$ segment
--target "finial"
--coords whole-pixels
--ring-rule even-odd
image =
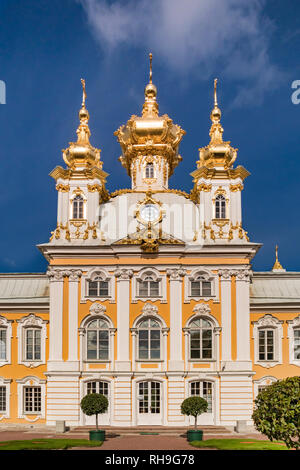
[[[278,246],[276,243],[275,250],[275,261],[272,271],[285,271],[282,266],[280,262],[279,263],[278,254]]]
[[[87,95],[86,96],[85,80],[81,78],[81,80],[83,91],[82,106],[83,107],[85,107],[85,102]]]
[[[152,83],[152,53],[149,53],[150,71],[149,69],[149,83]]]
[[[214,80],[214,105],[215,107],[218,106],[217,99],[217,84],[218,80],[216,77]]]

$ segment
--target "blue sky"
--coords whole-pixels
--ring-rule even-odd
[[[80,78],[86,78],[87,104],[90,115],[91,143],[102,150],[103,169],[110,174],[107,185],[109,190],[130,187],[130,181],[118,160],[120,149],[113,132],[133,114],[140,114],[144,97],[143,91],[148,79],[148,52],[153,51],[153,80],[157,87],[160,113],[166,113],[186,130],[180,149],[183,160],[170,180],[170,187],[190,191],[192,184],[191,172],[196,168],[198,148],[208,144],[213,92],[213,78],[219,77],[218,94],[225,139],[239,149],[236,164],[245,166],[251,174],[246,180],[243,195],[243,225],[252,240],[264,244],[252,263],[255,270],[270,270],[274,262],[274,247],[278,242],[280,263],[289,271],[300,270],[299,176],[300,168],[300,106],[292,103],[292,82],[300,79],[300,2],[296,0],[187,0],[118,1],[86,0],[0,0],[0,79],[6,82],[6,104],[0,104],[1,212],[2,216],[0,272],[40,272],[46,269],[46,262],[35,245],[49,241],[50,232],[56,227],[57,194],[54,180],[48,176],[54,167],[63,164],[61,150],[75,139],[82,93]]]

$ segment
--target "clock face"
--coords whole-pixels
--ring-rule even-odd
[[[157,219],[158,219],[159,215],[159,209],[153,204],[147,204],[141,209],[140,214],[142,219],[147,222],[152,222]]]

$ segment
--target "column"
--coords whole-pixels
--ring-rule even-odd
[[[250,270],[248,267],[247,269],[236,270],[236,300],[237,332],[237,361],[250,361],[250,302],[249,298],[250,294]]]
[[[131,366],[129,354],[129,322],[130,300],[130,280],[133,274],[132,269],[118,269],[114,272],[117,279],[117,331],[118,329],[117,338],[117,358],[115,364],[116,370],[123,371],[127,371],[131,370]]]
[[[186,269],[177,268],[173,269],[167,269],[167,274],[170,279],[170,351],[169,370],[184,370],[184,364],[182,352],[182,283],[183,277],[186,273]]]
[[[80,278],[82,275],[82,270],[75,270],[67,271],[67,273],[69,276],[69,304],[68,339],[69,343],[68,354],[68,370],[70,367],[73,361],[73,366],[71,369],[78,370],[78,337],[77,339],[78,331],[78,289]]]
[[[221,305],[222,339],[222,353],[221,358],[222,362],[231,361],[231,275],[231,271],[227,269],[219,271],[221,282]]]
[[[49,329],[49,357],[48,366],[50,365],[49,363],[53,362],[62,361],[62,332],[63,304],[63,283],[64,271],[59,269],[49,269],[47,272],[50,282],[50,294]],[[52,365],[55,369],[55,364]]]

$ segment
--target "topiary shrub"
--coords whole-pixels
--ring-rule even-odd
[[[195,431],[197,431],[197,417],[203,413],[207,411],[208,405],[207,401],[204,398],[200,397],[194,396],[186,399],[182,402],[181,407],[181,412],[183,415],[192,416],[195,418],[195,422],[194,427]]]
[[[105,413],[108,408],[108,400],[104,395],[96,393],[91,393],[83,397],[80,403],[81,408],[84,414],[88,416],[96,415],[96,429],[98,432],[98,414],[100,414]]]
[[[255,427],[258,431],[265,435],[272,441],[274,439],[284,441],[287,447],[298,449],[300,446],[300,377],[291,377],[286,379],[278,381],[262,390],[258,395],[255,401],[255,409],[252,416]]]

